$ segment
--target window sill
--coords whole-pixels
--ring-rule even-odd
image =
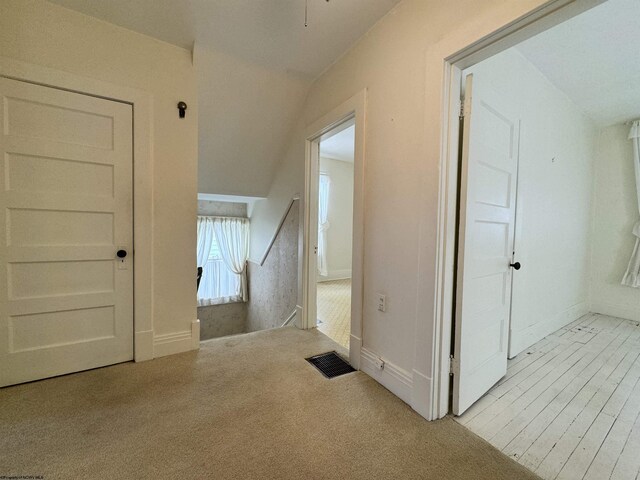
[[[232,297],[227,299],[216,299],[198,300],[197,305],[198,308],[203,307],[217,306],[233,304],[242,303],[247,303],[243,302],[242,298],[238,297]]]

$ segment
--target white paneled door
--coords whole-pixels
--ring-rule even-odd
[[[480,78],[469,75],[466,80],[461,175],[460,220],[455,332],[453,413],[460,415],[506,374],[509,323],[510,315],[512,264],[514,237],[518,156],[519,121],[514,107],[506,103],[500,94]]]
[[[8,79],[0,77],[0,97],[2,104],[0,131],[0,222],[4,232],[0,238],[0,387],[126,361],[133,359],[132,148],[132,105]]]

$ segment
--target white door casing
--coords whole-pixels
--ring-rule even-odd
[[[454,354],[453,414],[460,415],[506,374],[512,275],[511,263],[513,254],[515,223],[518,158],[519,120],[514,106],[508,104],[491,85],[469,74],[466,78],[461,176],[459,239]]]
[[[0,244],[0,385],[9,385],[126,361],[133,359],[132,116],[131,105],[8,79],[0,77],[0,94],[3,110],[0,120],[0,149],[3,164],[0,173],[0,222],[5,228]],[[120,248],[129,254],[120,262],[115,255]]]

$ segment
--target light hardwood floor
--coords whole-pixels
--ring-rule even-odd
[[[544,479],[640,479],[640,323],[596,314],[589,314],[547,337],[509,361],[507,375],[487,394],[456,420]]]
[[[348,279],[323,282],[317,283],[317,304],[318,330],[328,336],[339,344],[348,349],[349,347],[350,325],[351,301],[351,280]]]

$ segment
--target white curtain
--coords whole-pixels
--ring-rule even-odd
[[[242,297],[240,294],[241,283],[240,276],[229,270],[222,260],[213,258],[208,261],[203,268],[203,273],[198,291],[198,306],[214,305],[242,301]]]
[[[239,294],[245,303],[248,299],[248,293],[246,275],[246,265],[249,253],[249,221],[245,218],[228,218],[216,217],[214,220],[214,230],[215,236],[220,252],[222,259],[229,270],[240,276],[240,289]]]
[[[318,271],[321,276],[328,276],[327,255],[327,235],[326,233],[330,226],[328,219],[329,198],[330,186],[330,179],[328,175],[321,173],[319,179],[319,192],[318,215],[318,236],[317,265]]]
[[[222,257],[222,253],[217,241],[214,226],[219,219],[215,217],[198,216],[197,221],[197,266],[204,268],[198,292],[198,306],[212,305],[242,301],[243,297],[241,290],[242,286],[242,275],[237,274],[228,268]]]
[[[213,224],[213,218],[210,217],[198,216],[197,221],[197,267],[205,267],[209,257],[214,237]]]
[[[634,226],[632,233],[636,238],[635,246],[626,272],[622,280],[622,284],[631,287],[640,288],[640,219]],[[628,138],[633,141],[633,157],[636,185],[636,189],[638,200],[638,212],[640,216],[640,121],[634,121]]]

